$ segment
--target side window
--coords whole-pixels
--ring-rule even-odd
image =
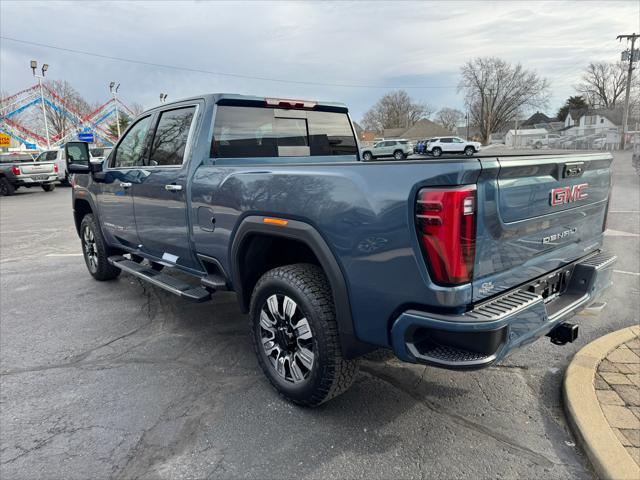
[[[46,153],[46,161],[55,161],[57,158],[57,152],[55,151],[49,151],[47,152]]]
[[[46,152],[42,152],[36,159],[35,162],[39,162],[46,161]]]
[[[194,116],[196,107],[192,107],[176,109],[162,112],[154,136],[149,161],[150,165],[155,166],[161,166],[182,165],[190,129]]]
[[[147,132],[149,128],[151,117],[147,116],[138,121],[127,133],[116,149],[112,164],[112,168],[122,168],[138,166],[142,164],[142,156],[144,149],[144,144]]]
[[[440,141],[442,143],[452,143],[452,142],[451,138],[441,138]]]

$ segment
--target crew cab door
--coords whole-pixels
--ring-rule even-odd
[[[187,196],[188,163],[186,159],[188,155],[197,105],[187,105],[162,111],[157,114],[150,143],[150,149],[139,181],[133,186],[136,224],[142,251],[166,262],[197,269],[196,259],[192,256],[191,251],[186,200]]]
[[[104,177],[100,182],[100,192],[98,196],[99,215],[104,234],[108,237],[109,243],[122,245],[132,248],[137,248],[139,244],[134,214],[133,187],[142,175],[141,169],[148,139],[149,128],[151,124],[151,116],[147,116],[140,119],[130,127],[121,139],[110,157],[108,166],[104,172]]]

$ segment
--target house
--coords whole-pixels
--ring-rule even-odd
[[[618,134],[621,129],[623,113],[621,109],[610,110],[608,109],[589,109],[576,111],[571,110],[565,119],[563,134],[578,137],[597,135],[605,136],[613,133]]]
[[[456,135],[441,125],[427,119],[422,119],[417,122],[411,127],[403,132],[399,137],[411,140],[422,140],[427,138]]]
[[[505,146],[520,147],[534,145],[536,141],[544,139],[548,133],[547,129],[533,128],[526,129],[510,130],[505,134]]]
[[[551,118],[544,114],[538,111],[523,122],[522,122],[521,126],[523,129],[528,128],[538,128],[535,126],[542,124],[546,125],[556,120],[555,118]]]

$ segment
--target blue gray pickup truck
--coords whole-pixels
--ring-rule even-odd
[[[546,335],[557,345],[575,340],[578,327],[567,322],[610,285],[615,258],[602,250],[611,185],[611,156],[607,153],[469,157],[363,162],[347,108],[343,104],[216,94],[197,97],[147,110],[134,121],[102,164],[90,163],[86,144],[69,142],[66,147],[73,184],[74,217],[89,272],[97,280],[115,280],[122,271],[191,301],[206,302],[218,289],[235,291],[242,311],[249,313],[251,336],[259,363],[272,385],[287,399],[301,405],[315,406],[345,391],[356,376],[360,356],[378,348],[391,349],[400,360],[450,369],[478,369],[499,362],[516,349]]]

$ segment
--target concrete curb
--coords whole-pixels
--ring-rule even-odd
[[[638,467],[630,455],[620,443],[608,423],[601,409],[595,391],[594,380],[598,365],[611,351],[620,345],[640,335],[640,326],[633,326],[611,333],[592,342],[580,350],[574,357],[566,371],[563,386],[564,404],[567,416],[574,432],[580,441],[599,477],[603,479],[638,480]]]

